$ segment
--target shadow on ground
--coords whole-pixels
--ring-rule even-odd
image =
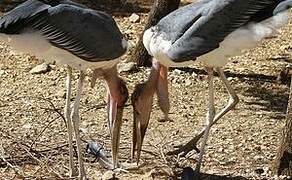
[[[177,179],[186,180],[246,180],[248,179],[241,176],[232,176],[234,177],[227,175],[217,175],[202,173],[198,174],[194,172],[194,170],[190,167],[185,167],[182,172]]]
[[[244,74],[236,73],[228,71],[225,71],[225,75],[228,77],[238,78],[239,81],[248,83],[248,89],[244,90],[243,95],[249,97],[253,97],[257,99],[257,101],[250,102],[246,103],[252,105],[257,105],[261,106],[261,109],[267,111],[271,111],[275,112],[274,119],[282,119],[284,113],[285,115],[287,107],[288,99],[288,92],[289,84],[287,84],[287,89],[279,89],[275,88],[274,84],[279,84],[280,82],[278,81],[276,76],[267,75],[263,74]],[[204,69],[199,69],[186,67],[184,68],[177,68],[182,71],[190,74],[195,73],[201,75],[207,75]],[[286,80],[289,82],[291,77]],[[170,70],[174,70],[176,68],[171,68]]]

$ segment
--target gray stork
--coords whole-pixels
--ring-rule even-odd
[[[93,84],[99,75],[104,79],[107,85],[108,95],[108,122],[111,139],[113,168],[117,168],[118,156],[118,152],[123,109],[128,97],[128,92],[124,81],[119,77],[116,69],[116,65],[119,61],[119,57],[125,53],[127,48],[127,43],[113,18],[109,15],[103,12],[90,9],[80,4],[67,0],[54,0],[50,1],[40,0],[28,0],[14,9],[4,14],[0,19],[0,40],[4,41],[11,45],[15,50],[35,55],[39,58],[50,60],[55,60],[57,63],[65,65],[67,70],[65,116],[67,123],[70,161],[69,162],[70,176],[76,175],[73,160],[73,148],[72,141],[73,133],[72,124],[73,124],[77,146],[79,169],[79,175],[81,179],[86,178],[81,151],[81,144],[79,132],[79,114],[80,98],[85,77],[85,70],[89,68],[93,70]],[[75,100],[71,110],[70,105],[72,68],[76,68],[80,73]]]
[[[202,62],[205,66],[208,76],[208,102],[209,100],[206,121],[206,126],[198,135],[185,145],[182,145],[172,153],[185,155],[190,151],[196,149],[196,142],[203,136],[200,152],[196,169],[199,173],[203,157],[205,147],[211,126],[215,123],[238,103],[238,97],[226,78],[221,68],[227,63],[228,57],[240,54],[241,50],[254,47],[264,38],[272,34],[275,30],[288,22],[288,14],[286,10],[291,6],[292,1],[272,0],[201,0],[183,7],[171,13],[159,21],[158,24],[145,31],[143,38],[144,45],[148,52],[152,57],[152,68],[149,79],[145,83],[137,85],[131,98],[134,111],[133,144],[132,149],[132,157],[137,153],[136,160],[139,161],[142,144],[149,121],[154,93],[156,92],[160,101],[159,105],[164,109],[169,110],[167,86],[167,67],[173,67],[186,66],[198,62]],[[229,99],[228,103],[219,113],[215,114],[214,99],[213,74],[214,70],[218,73],[219,77],[225,86],[229,95]]]

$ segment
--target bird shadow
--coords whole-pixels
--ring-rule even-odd
[[[281,88],[281,89],[272,88],[268,86],[263,85],[263,83],[254,81],[250,82],[249,81],[250,87],[242,94],[245,96],[255,97],[257,101],[245,102],[245,103],[249,105],[258,105],[260,108],[260,110],[267,111],[271,111],[275,112],[272,116],[276,119],[282,119],[285,115],[287,107],[289,95],[288,96],[289,90]]]
[[[240,176],[236,176],[222,175],[218,175],[203,173],[202,172],[199,178],[194,178],[192,179],[203,180],[247,180],[247,178]]]
[[[277,77],[275,76],[260,74],[243,74],[235,73],[228,71],[224,71],[225,75],[228,77],[235,77],[239,79],[240,80],[246,81],[247,80],[255,80],[267,82],[275,82],[277,79]],[[178,69],[186,73],[192,74],[193,73],[201,75],[207,75],[206,71],[202,69],[193,68],[187,67],[183,67],[181,68],[170,68],[170,71],[173,71],[174,69]],[[219,75],[215,72],[214,75],[217,76]]]
[[[184,167],[182,171],[175,179],[188,180],[247,180],[247,178],[240,176],[222,175],[217,175],[205,173],[198,173],[195,171],[190,167]]]
[[[258,105],[261,110],[272,112],[276,112],[272,116],[276,119],[282,119],[286,111],[288,102],[289,84],[291,77],[288,77],[284,84],[286,84],[288,88],[275,88],[278,83],[279,85],[278,77],[276,76],[261,74],[253,73],[247,74],[241,73],[236,73],[228,71],[225,71],[225,76],[230,77],[237,78],[239,82],[244,82],[248,84],[248,88],[241,90],[243,95],[247,97],[255,97],[256,101],[249,102],[245,102],[246,104],[251,105]],[[173,69],[178,69],[186,73],[191,73],[189,74],[195,73],[199,75],[207,75],[204,69],[199,69],[187,67],[181,68],[171,68],[170,71],[175,70]],[[219,76],[216,72],[214,76]]]

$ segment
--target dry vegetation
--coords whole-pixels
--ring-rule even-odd
[[[292,23],[285,27],[275,36],[265,40],[257,48],[247,51],[241,56],[232,58],[225,68],[228,78],[240,97],[240,103],[216,125],[212,128],[202,171],[211,179],[276,179],[271,172],[271,166],[274,159],[284,123],[289,89],[288,85],[279,83],[276,79],[282,69],[292,57],[291,31]],[[66,128],[63,116],[64,98],[64,85],[65,69],[56,65],[50,65],[50,71],[44,74],[33,75],[28,72],[41,61],[31,56],[13,52],[11,48],[4,44],[0,44],[0,179],[37,178],[52,179],[68,177],[68,158]],[[171,110],[170,117],[173,121],[163,122],[159,121],[162,114],[155,103],[142,154],[142,164],[140,168],[126,172],[117,172],[116,177],[123,179],[172,179],[178,178],[182,167],[195,166],[194,154],[184,158],[164,156],[165,153],[173,149],[174,145],[185,142],[195,135],[203,126],[207,105],[207,81],[202,66],[198,65],[189,68],[179,69],[172,69],[169,75],[171,102]],[[94,141],[104,144],[106,150],[110,150],[109,136],[106,123],[105,86],[100,80],[92,90],[90,86],[89,76],[86,80],[85,87],[81,101],[81,132],[84,148],[87,142]],[[124,113],[121,142],[120,157],[122,162],[129,161],[131,141],[132,119],[132,108],[129,101]],[[147,14],[139,14],[141,18],[140,23],[130,23],[127,16],[114,16],[120,27],[133,46],[137,41],[138,33],[142,28]],[[120,74],[127,83],[131,94],[134,85],[145,80],[149,74],[149,69],[142,68],[137,72]],[[107,170],[101,167],[97,162],[93,162],[93,158],[86,156],[86,170],[90,179],[100,179]],[[223,107],[228,98],[225,89],[216,77],[216,104],[219,109]],[[124,62],[128,60],[131,52],[122,58]]]

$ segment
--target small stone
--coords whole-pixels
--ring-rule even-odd
[[[30,129],[32,127],[31,124],[28,123],[22,126],[24,127],[22,128],[26,129]]]
[[[188,86],[192,85],[192,81],[190,79],[186,79],[185,81],[185,85]]]
[[[229,81],[231,81],[235,78],[231,77],[228,77],[227,80]]]
[[[5,71],[1,69],[0,70],[0,77],[5,74]]]
[[[43,63],[43,64],[38,65],[34,67],[34,68],[29,71],[31,74],[40,74],[45,73],[49,71],[49,65],[47,63]]]
[[[88,133],[88,129],[86,128],[79,128],[80,131],[85,134]]]
[[[102,180],[116,180],[119,179],[115,177],[115,172],[114,172],[110,170],[108,171],[106,171],[102,176]]]
[[[135,13],[133,13],[129,18],[130,22],[136,23],[139,22],[140,18],[140,16]]]
[[[128,72],[132,71],[136,69],[135,64],[134,62],[129,62],[127,63],[119,63],[118,66],[118,71],[119,73],[124,72]]]
[[[176,74],[181,74],[183,72],[181,70],[177,69],[176,69],[172,71]]]
[[[191,76],[194,78],[198,76],[198,74],[194,72],[193,72]]]
[[[56,97],[63,98],[65,99],[66,97],[66,92],[62,89],[63,90],[59,90],[55,95]]]

